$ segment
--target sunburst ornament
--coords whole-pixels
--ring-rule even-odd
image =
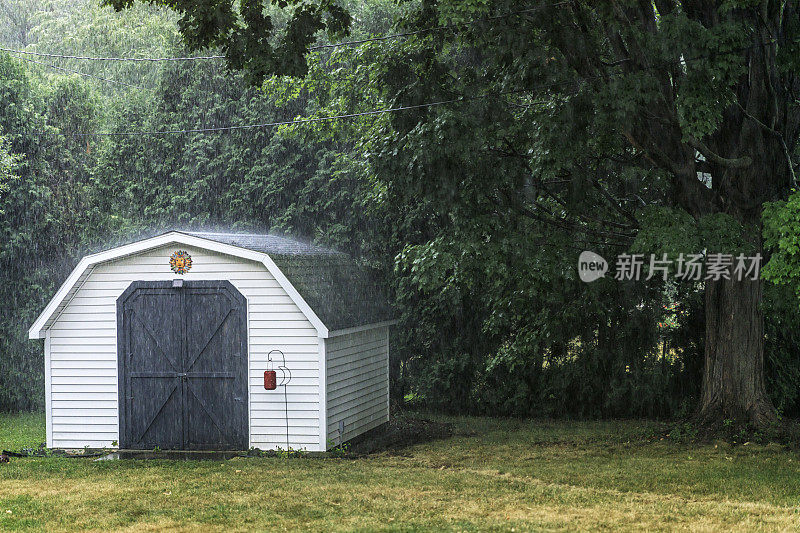
[[[178,250],[173,253],[170,258],[170,269],[177,274],[182,275],[186,274],[192,268],[192,259],[188,252],[182,250]]]

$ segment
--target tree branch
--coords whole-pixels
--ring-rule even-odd
[[[797,187],[796,174],[795,176],[794,165],[792,161],[790,151],[782,133],[768,126],[751,114],[737,101],[736,104],[742,112],[744,116],[755,123],[766,131],[777,137],[781,143],[787,163],[790,174],[793,187]]]
[[[516,209],[523,215],[527,217],[549,225],[563,229],[569,232],[577,232],[605,239],[609,239],[616,240],[618,244],[621,238],[623,242],[628,243],[633,239],[633,236],[609,231],[609,232],[597,230],[580,225],[562,217],[558,217],[545,207],[537,203],[532,204],[536,210],[530,208],[517,202],[516,203],[505,195],[504,201],[501,201],[492,195],[487,196],[491,202],[501,207]]]
[[[633,221],[634,225],[624,224],[617,222],[588,216],[583,214],[577,213],[578,217],[586,222],[590,222],[622,230],[634,229],[638,227],[638,221],[631,215],[625,216]],[[508,138],[504,137],[503,139],[509,151],[494,149],[493,150],[511,157],[515,157],[521,159],[523,164],[531,176],[533,175],[533,169],[530,164],[526,155],[521,153],[516,149]],[[542,180],[535,180],[535,183],[554,201],[561,206],[567,211],[570,211],[569,207],[566,202],[547,187],[550,182],[546,182]],[[611,197],[610,201],[617,209],[621,209]],[[572,181],[570,178],[565,180],[558,180],[562,183],[568,183]],[[601,188],[601,192],[610,197],[610,194]],[[532,203],[536,204],[536,199],[530,199]],[[571,175],[568,171],[567,175]]]
[[[691,136],[687,136],[687,144],[698,151],[701,154],[708,160],[717,165],[732,168],[745,168],[752,165],[752,158],[745,156],[737,158],[726,158],[721,156],[714,152],[708,147],[705,144]]]
[[[635,216],[627,210],[623,208],[613,196],[602,186],[597,178],[591,178],[595,186],[600,192],[603,197],[608,201],[610,205],[626,218],[631,221],[636,228],[639,228],[639,223]]]

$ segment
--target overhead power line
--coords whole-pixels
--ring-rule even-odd
[[[45,53],[15,49],[0,47],[0,51],[56,59],[86,60],[90,61],[129,62],[153,62],[176,61],[186,61],[199,60],[220,59],[227,57],[222,55],[175,57],[139,58],[131,57],[104,57],[68,55]]]
[[[142,90],[148,90],[152,91],[153,89],[143,87],[123,82],[109,78],[107,78],[87,73],[46,63],[23,57],[18,57],[17,59],[40,65],[61,71],[76,74],[85,77],[116,84]]]
[[[318,123],[336,120],[378,115],[409,110],[433,107],[447,104],[517,93],[524,93],[537,91],[560,86],[575,85],[602,78],[613,78],[628,75],[634,72],[663,68],[664,64],[644,66],[634,71],[623,72],[609,75],[601,74],[545,84],[525,89],[499,92],[471,97],[465,96],[451,99],[406,106],[400,106],[357,113],[344,114],[255,124],[185,129],[142,131],[100,132],[88,132],[34,131],[25,133],[32,135],[57,135],[82,137],[133,136],[202,133],[219,132],[265,128],[299,124]],[[143,88],[112,80],[70,70],[24,58],[18,58],[54,68],[129,86],[139,89]],[[766,42],[756,43],[737,48],[724,53],[733,53],[758,46],[764,46],[774,44],[774,40]],[[676,65],[684,65],[692,61],[708,59],[704,54],[695,57],[683,58],[676,61]],[[558,6],[569,2],[561,2],[552,6]],[[356,44],[367,41],[350,42]],[[181,58],[163,58],[168,60]],[[72,57],[70,56],[54,56],[58,57]],[[24,133],[16,131],[17,135]],[[102,59],[100,58],[85,58],[89,59]],[[343,45],[350,43],[339,43]]]
[[[354,46],[371,42],[378,42],[451,29],[504,18],[516,15],[539,11],[543,9],[557,7],[568,4],[568,1],[561,1],[506,13],[465,22],[427,28],[423,29],[368,38],[314,46],[310,47],[308,51],[313,51],[348,46]],[[146,57],[142,58],[130,57],[106,57],[70,55],[38,52],[0,47],[0,51],[56,59],[84,60],[90,61],[127,62],[154,62],[187,61],[224,59],[226,55],[212,55],[177,57]]]
[[[228,126],[186,129],[146,131],[98,132],[46,132],[40,131],[27,133],[33,135],[56,135],[80,137],[135,136],[148,136],[176,134],[208,133],[267,128],[291,125],[327,122],[337,120],[379,115],[403,111],[433,107],[448,104],[531,91],[528,89],[522,90],[497,92],[490,94],[450,99],[405,106],[400,106],[357,113],[344,114],[255,124]]]
[[[291,125],[327,122],[337,120],[379,115],[410,110],[434,107],[442,105],[518,93],[526,93],[564,86],[575,85],[603,78],[614,78],[627,75],[632,72],[621,72],[616,74],[606,75],[600,74],[592,76],[580,77],[576,79],[548,83],[525,89],[506,91],[474,96],[464,96],[456,98],[406,106],[400,106],[363,112],[263,123],[243,125],[184,129],[140,131],[104,132],[27,132],[32,135],[55,135],[87,137],[130,136],[147,136],[177,134],[206,133],[258,129]],[[705,55],[688,58],[683,58],[675,63],[679,65],[698,60],[706,59]],[[643,71],[664,67],[663,65],[651,65],[636,70]],[[765,45],[770,43],[759,43]]]
[[[201,133],[233,131],[265,128],[299,124],[317,123],[330,121],[391,113],[438,106],[447,104],[517,93],[525,93],[537,91],[563,86],[575,85],[603,78],[615,78],[632,74],[630,71],[607,75],[600,74],[592,76],[580,77],[576,79],[544,84],[526,89],[498,92],[475,96],[464,96],[456,98],[406,106],[400,106],[363,112],[265,123],[242,125],[200,128],[165,130],[142,131],[104,132],[27,132],[32,135],[58,135],[83,137],[134,136]],[[682,58],[674,64],[683,65],[692,61],[707,59],[706,55],[688,58]],[[665,65],[651,65],[635,70],[639,72],[663,67]],[[740,49],[750,48],[757,45],[748,45]],[[757,43],[763,46],[771,43]]]

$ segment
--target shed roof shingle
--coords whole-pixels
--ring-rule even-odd
[[[181,232],[194,236],[267,254],[271,258],[324,324],[332,331],[376,323],[392,319],[393,315],[391,307],[379,283],[346,254],[334,250],[273,235],[196,232]]]

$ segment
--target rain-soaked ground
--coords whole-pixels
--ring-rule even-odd
[[[307,453],[300,451],[281,451],[252,449],[248,451],[195,451],[173,450],[119,450],[97,457],[96,461],[131,459],[150,459],[186,461],[193,460],[226,460],[241,456],[258,457],[280,456],[287,457],[339,457],[352,458],[384,452],[397,453],[412,445],[448,437],[453,434],[452,425],[416,416],[400,415],[392,418],[390,422],[372,430],[327,453]],[[92,449],[93,455],[98,452]]]
[[[185,461],[192,460],[226,460],[237,456],[241,456],[243,452],[229,451],[193,451],[171,450],[153,451],[155,450],[119,450],[100,457],[94,460],[97,461],[117,460],[126,459],[152,459]]]

